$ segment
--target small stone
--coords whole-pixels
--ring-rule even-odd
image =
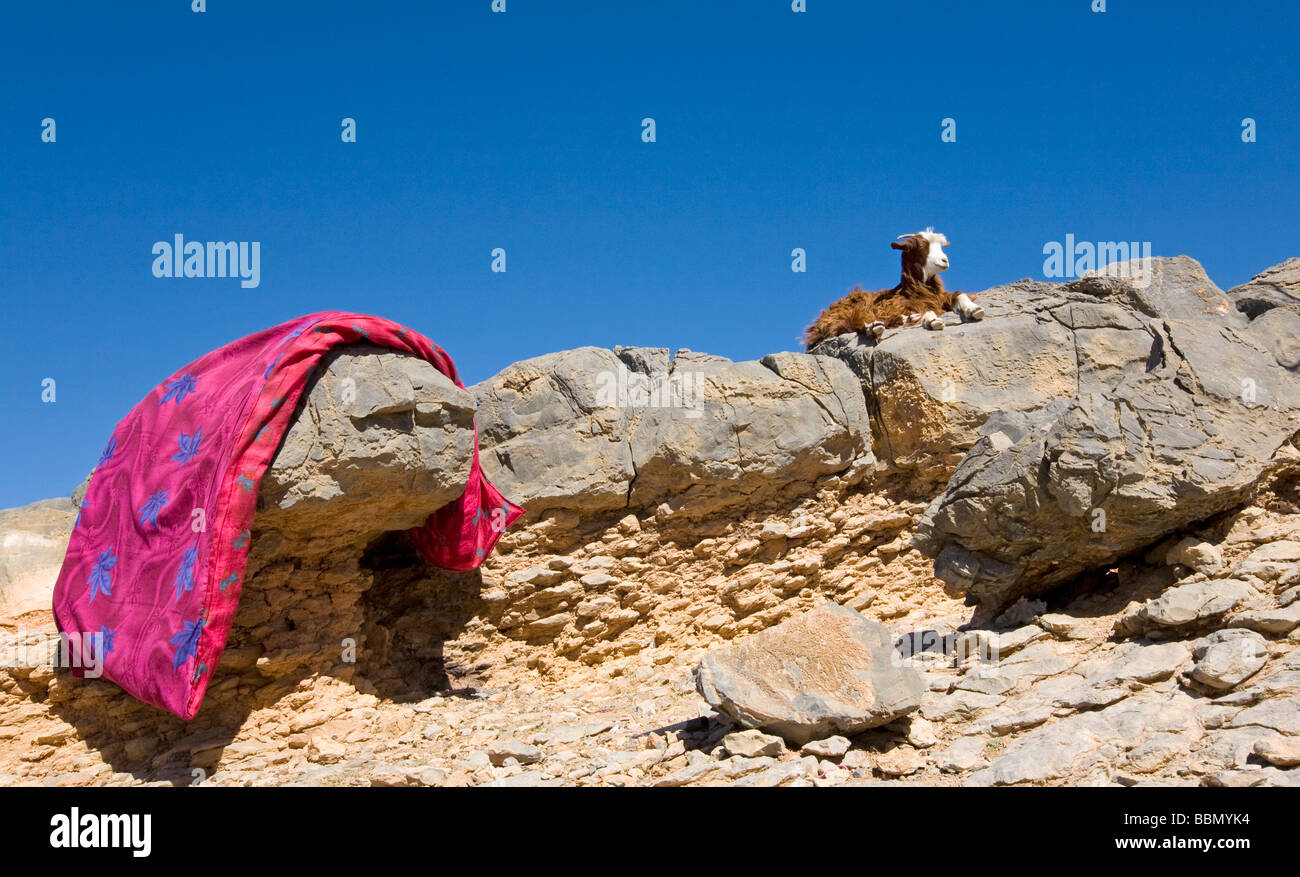
[[[850,750],[852,743],[846,738],[839,735],[829,737],[807,743],[800,750],[802,754],[814,756],[825,759],[840,759]]]
[[[988,762],[986,755],[987,743],[984,737],[965,736],[954,741],[948,749],[939,756],[938,766],[941,771],[952,773],[972,771],[986,766]]]
[[[1223,569],[1223,558],[1221,550],[1217,546],[1189,537],[1178,542],[1167,551],[1165,561],[1167,565],[1181,565],[1201,573],[1212,575]]]
[[[426,786],[436,787],[441,786],[446,782],[448,775],[448,771],[441,768],[431,767],[427,767],[420,770],[416,775],[420,783]]]
[[[1267,642],[1259,634],[1249,630],[1226,630],[1213,633],[1194,652],[1196,660],[1191,675],[1195,681],[1217,692],[1228,691],[1258,672],[1268,660]]]
[[[1085,639],[1089,637],[1088,619],[1081,618],[1063,613],[1050,613],[1040,616],[1037,620],[1037,624],[1053,635],[1069,640]]]
[[[935,732],[933,723],[919,715],[913,715],[906,736],[907,742],[918,749],[928,748],[938,743],[938,738]]]
[[[785,743],[781,737],[765,734],[753,728],[741,731],[729,733],[722,740],[723,747],[729,754],[746,758],[755,758],[765,756],[778,756],[786,751]]]
[[[490,766],[491,760],[488,753],[482,750],[473,752],[462,761],[463,765],[471,771]]]
[[[898,747],[876,757],[876,769],[881,773],[887,776],[896,777],[906,776],[917,772],[924,768],[926,762],[923,756],[915,750],[909,747]]]
[[[493,765],[502,766],[510,759],[514,759],[516,764],[531,764],[540,761],[542,757],[541,749],[530,744],[511,739],[496,744],[488,753],[489,760]]]
[[[308,747],[308,761],[320,764],[332,764],[343,760],[347,753],[346,745],[329,737],[312,737]]]
[[[1263,760],[1279,768],[1291,768],[1300,766],[1300,742],[1293,739],[1274,738],[1259,741],[1254,748],[1255,754]]]
[[[1246,582],[1236,579],[1216,579],[1207,581],[1191,583],[1171,588],[1145,604],[1139,611],[1141,619],[1149,623],[1164,627],[1174,627],[1203,622],[1224,614],[1251,596],[1255,592]]]

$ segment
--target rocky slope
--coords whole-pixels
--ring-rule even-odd
[[[688,351],[583,348],[520,362],[463,394],[409,357],[363,349],[341,351],[315,381],[263,487],[246,585],[231,641],[199,716],[189,724],[128,698],[109,682],[76,679],[54,670],[48,597],[76,507],[61,499],[0,513],[0,782],[8,784],[443,784],[751,785],[899,783],[962,784],[1295,784],[1300,756],[1300,362],[1295,259],[1224,295],[1190,258],[1161,260],[1148,284],[1108,276],[1058,284],[1023,281],[984,292],[985,322],[891,333],[877,346],[843,335],[812,354],[780,353],[746,364]],[[743,710],[715,711],[695,689],[702,660],[716,682],[725,651],[763,634],[847,661],[818,609],[828,599],[888,628],[900,676],[878,677],[869,718],[846,716],[810,735],[742,730]],[[528,513],[479,571],[456,575],[424,567],[400,533],[459,491],[475,402],[485,470]],[[801,675],[801,704],[831,702],[834,683]],[[765,691],[781,693],[782,669],[750,658]]]

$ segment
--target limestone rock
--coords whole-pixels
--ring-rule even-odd
[[[1245,630],[1224,630],[1210,635],[1193,652],[1195,663],[1192,670],[1192,678],[1206,687],[1219,692],[1230,690],[1256,673],[1263,667],[1268,658],[1267,642],[1259,634]]]
[[[765,756],[776,756],[784,753],[786,748],[784,742],[780,737],[763,733],[753,728],[730,733],[723,738],[722,746],[731,755],[746,758],[757,758]]]
[[[415,356],[370,345],[346,345],[327,352],[305,390],[293,421],[259,487],[258,526],[273,525],[290,514],[299,525],[308,516],[334,531],[353,527],[378,532],[420,526],[431,512],[462,495],[472,461],[474,401],[429,363]]]
[[[1232,307],[1194,260],[1182,257],[1155,260],[1148,283],[1084,279],[1053,288],[1032,310],[1067,330],[1066,348],[1078,352],[1077,387],[1043,404],[1010,405],[989,417],[943,494],[931,503],[917,528],[914,544],[934,556],[936,576],[990,607],[1006,606],[1021,596],[1043,593],[1059,583],[1153,543],[1166,534],[1239,505],[1262,480],[1300,466],[1300,453],[1292,443],[1300,428],[1300,386],[1242,314]],[[1025,362],[1026,350],[1014,344],[991,355],[979,337],[986,323],[966,324],[971,349],[987,359],[989,374],[1012,362]],[[1115,355],[1099,357],[1077,343],[1100,344]],[[1300,314],[1289,313],[1300,330]]]
[[[1249,281],[1228,291],[1227,295],[1237,309],[1254,319],[1275,308],[1282,308],[1300,312],[1300,258],[1291,258],[1262,272]]]
[[[846,738],[839,735],[829,737],[812,741],[804,745],[801,749],[801,753],[814,756],[820,759],[840,759],[850,750],[852,743]]]
[[[924,684],[919,672],[896,661],[889,630],[845,607],[828,603],[752,636],[735,645],[709,653],[695,670],[696,688],[708,703],[741,725],[769,731],[797,746],[840,732],[850,735],[888,722],[919,707]]]
[[[720,357],[681,352],[671,360],[666,349],[588,347],[525,360],[470,389],[478,404],[483,469],[499,488],[534,513],[558,506],[584,513],[668,503],[673,510],[697,515],[769,494],[792,481],[810,482],[870,457],[870,431],[863,397],[847,367],[832,359],[795,353],[776,353],[758,362],[735,363]]]
[[[1173,545],[1166,554],[1166,562],[1172,565],[1179,564],[1208,575],[1213,575],[1221,570],[1223,566],[1222,552],[1218,547],[1192,537],[1188,537]]]
[[[1135,630],[1151,627],[1177,627],[1205,622],[1223,615],[1251,597],[1255,593],[1247,583],[1236,579],[1215,579],[1173,587],[1143,604],[1121,622],[1122,626]]]

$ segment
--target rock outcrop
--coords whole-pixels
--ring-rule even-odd
[[[1254,319],[1275,308],[1281,308],[1300,313],[1300,258],[1291,258],[1258,274],[1250,281],[1228,291],[1227,295],[1239,311]]]
[[[1233,307],[1192,259],[1155,259],[1149,284],[1138,285],[1121,277],[1089,277],[1057,287],[1025,285],[981,296],[990,315],[1013,312],[1009,320],[962,325],[938,340],[912,338],[848,357],[868,360],[859,370],[873,387],[881,375],[879,361],[907,360],[917,393],[935,426],[916,435],[941,435],[940,445],[962,446],[952,433],[970,436],[969,403],[950,406],[968,412],[949,420],[937,380],[962,380],[954,399],[976,398],[979,415],[991,410],[943,493],[933,501],[915,536],[917,546],[936,557],[936,575],[994,609],[1042,592],[1160,540],[1170,532],[1239,506],[1262,482],[1300,463],[1300,383],[1273,341]],[[956,377],[930,366],[939,349],[961,344],[983,364]],[[1292,334],[1300,335],[1300,313],[1274,310]],[[1027,367],[1052,384],[1040,393],[1021,377]],[[898,393],[897,366],[889,366],[882,394]],[[884,430],[889,430],[890,409],[877,402]],[[908,446],[908,460],[929,447],[923,443]]]
[[[760,501],[790,481],[812,482],[824,475],[842,471],[870,454],[870,435],[864,402],[849,371],[838,362],[799,353],[775,353],[758,362],[735,363],[721,357],[657,348],[581,348],[519,362],[470,390],[479,404],[482,460],[485,472],[503,491],[536,515],[556,506],[583,513],[652,508],[664,502],[674,511],[697,518],[725,507]]]
[[[1143,282],[1096,276],[1061,285],[1023,281],[983,292],[984,322],[891,332],[877,346],[841,336],[812,354],[783,353],[744,363],[687,351],[584,348],[525,361],[462,393],[414,358],[362,349],[342,350],[318,376],[262,485],[240,612],[200,714],[188,723],[131,699],[112,684],[58,672],[47,599],[77,507],[61,499],[0,513],[0,784],[619,785],[1089,784],[1296,785],[1300,754],[1300,466],[1296,466],[1296,312],[1285,304],[1237,309],[1252,297],[1220,293],[1191,259],[1160,260]],[[462,489],[475,405],[484,467],[506,494],[529,509],[478,571],[454,574],[423,565],[403,533]],[[814,687],[764,643],[863,673],[884,706],[866,692],[836,705],[834,678]],[[786,709],[731,707],[783,693]],[[830,623],[809,623],[831,611],[844,624],[841,648]],[[744,724],[781,727],[798,747]],[[696,667],[713,693],[713,705],[696,692]]]

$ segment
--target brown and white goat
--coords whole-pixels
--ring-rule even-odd
[[[813,324],[806,329],[804,339],[807,350],[836,335],[852,332],[866,332],[879,339],[887,328],[897,328],[917,323],[931,330],[943,330],[944,324],[938,314],[955,310],[963,321],[981,320],[984,315],[983,309],[975,304],[967,294],[946,292],[938,275],[950,266],[942,247],[951,245],[945,236],[927,229],[910,235],[901,235],[890,247],[901,251],[902,272],[899,284],[891,289],[869,292],[858,287],[825,309]]]

